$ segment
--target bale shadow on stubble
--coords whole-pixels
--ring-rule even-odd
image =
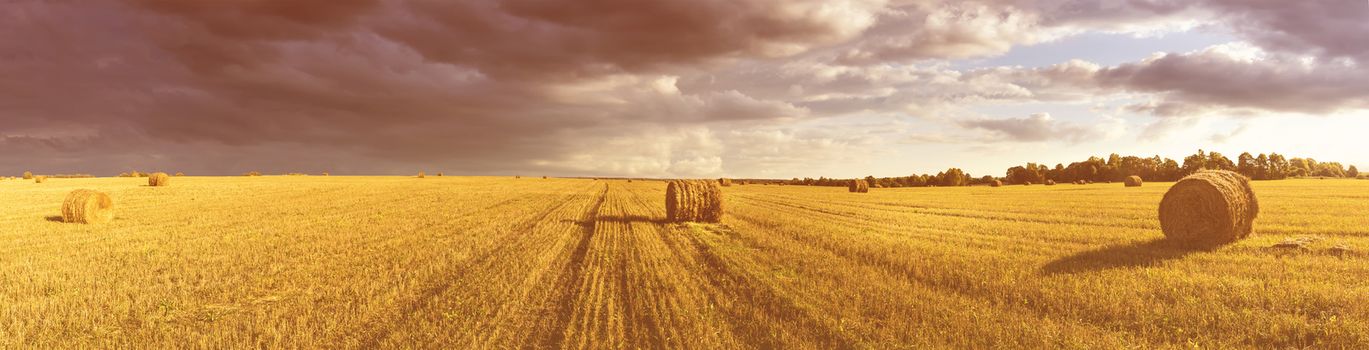
[[[1041,268],[1041,273],[1046,275],[1071,274],[1120,268],[1155,266],[1167,261],[1181,258],[1189,254],[1203,250],[1183,246],[1167,239],[1161,238],[1148,241],[1141,241],[1128,244],[1116,245],[1079,253],[1052,261]]]
[[[65,219],[61,216],[47,216],[46,215],[45,220],[52,222],[56,222],[63,223],[65,222]]]

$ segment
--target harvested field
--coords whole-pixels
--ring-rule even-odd
[[[563,179],[524,182],[505,177],[282,177],[186,177],[167,188],[148,188],[142,178],[64,179],[37,186],[27,181],[0,182],[0,340],[0,348],[163,348],[195,343],[205,347],[324,348],[1161,348],[1173,347],[1362,348],[1369,346],[1369,255],[1369,182],[1353,180],[1253,181],[1262,208],[1252,236],[1214,250],[1188,250],[1166,243],[1155,210],[1170,183],[1152,182],[1136,189],[1119,186],[1044,186],[892,188],[856,196],[837,186],[734,186],[722,189],[727,210],[720,223],[669,223],[664,209],[666,182]],[[60,221],[64,196],[76,188],[107,192],[119,206],[116,220],[100,225],[67,224]],[[1270,246],[1298,237],[1310,237],[1305,250],[1275,251]]]

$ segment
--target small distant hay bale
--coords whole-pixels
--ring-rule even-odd
[[[1046,180],[1044,183],[1045,186],[1052,186],[1056,185],[1056,182],[1053,180]]]
[[[548,179],[548,176],[542,176],[542,179]]]
[[[857,179],[848,181],[848,192],[857,193],[869,193],[869,184],[866,180],[862,179]]]
[[[34,178],[34,175],[29,171],[25,171],[22,175],[22,179],[26,180],[30,180]]]
[[[443,172],[440,172],[436,174],[436,176],[441,177],[445,176]]]
[[[170,176],[163,172],[158,172],[149,175],[148,180],[148,186],[159,187],[168,186],[170,182]]]
[[[720,178],[719,180],[718,178],[719,185],[725,187],[730,187],[732,184],[732,180],[727,178]]]
[[[1143,182],[1142,178],[1138,176],[1132,175],[1134,176],[1129,176],[1124,179],[1125,187],[1138,187],[1142,186]]]
[[[999,187],[1003,186],[1003,184],[1001,180],[993,180],[993,181],[989,183],[991,187]]]
[[[113,204],[111,199],[106,193],[90,190],[81,189],[70,192],[62,205],[62,217],[64,222],[71,223],[96,224],[110,222],[113,217]]]
[[[35,182],[36,183],[43,183],[46,181],[47,177],[48,176],[44,176],[38,175],[40,176],[34,176],[33,179]]]
[[[1253,223],[1259,212],[1258,201],[1247,177],[1231,171],[1211,170],[1198,172],[1182,179],[1169,189],[1160,203],[1159,216],[1162,230],[1167,238],[1190,247],[1213,247],[1227,244],[1246,237],[1252,232]]]
[[[1350,246],[1341,244],[1343,245],[1337,245],[1332,247],[1327,250],[1332,255],[1343,258],[1353,252],[1353,250]]]
[[[427,175],[423,172],[419,172],[417,175],[417,178],[425,178],[426,176]]]
[[[173,175],[179,177],[186,175],[182,172],[178,172]]]
[[[720,186],[716,181],[708,180],[673,180],[668,183],[666,193],[666,208],[668,219],[672,222],[719,222],[723,213],[722,196]]]
[[[330,176],[330,173],[328,172],[322,172],[321,175],[324,176]]]

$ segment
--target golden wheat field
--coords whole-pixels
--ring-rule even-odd
[[[50,179],[45,183],[0,180],[0,348],[615,348],[794,349],[871,348],[1366,348],[1369,340],[1369,180],[1290,180],[1253,183],[1262,208],[1252,237],[1212,251],[1188,251],[1164,243],[1155,210],[1169,183],[1034,186],[874,189],[864,195],[839,187],[746,185],[723,188],[726,213],[719,224],[675,224],[665,222],[665,182],[495,177],[281,177],[177,177],[169,187],[150,187],[140,178]],[[108,192],[115,202],[115,220],[102,226],[60,223],[63,196],[81,187]],[[1277,249],[1273,245],[1298,236],[1314,240],[1308,249]],[[1340,244],[1353,249],[1342,254],[1330,249]]]

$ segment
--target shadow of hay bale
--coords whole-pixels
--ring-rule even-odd
[[[1181,258],[1194,252],[1205,251],[1201,249],[1187,248],[1173,241],[1161,238],[1149,241],[1143,241],[1111,246],[1075,254],[1048,263],[1041,268],[1041,273],[1046,275],[1069,274],[1122,268],[1155,266],[1167,261]]]

